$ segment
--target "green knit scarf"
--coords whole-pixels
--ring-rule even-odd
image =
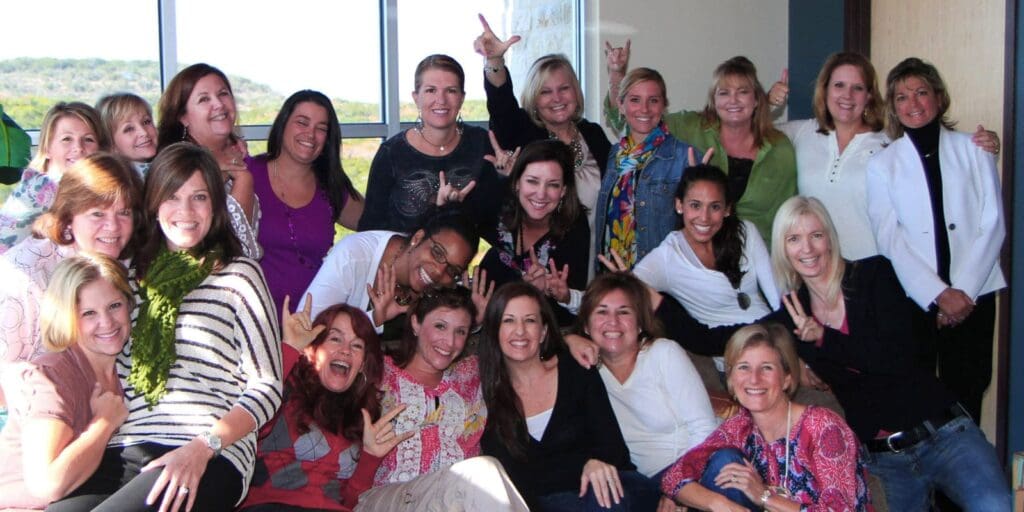
[[[170,370],[177,357],[175,346],[175,326],[181,304],[185,296],[193,290],[209,275],[220,254],[213,250],[202,258],[197,258],[185,251],[172,251],[162,248],[148,269],[146,277],[140,281],[141,306],[132,334],[132,345],[131,349],[132,365],[128,380],[137,392],[143,394],[151,410],[165,393]]]

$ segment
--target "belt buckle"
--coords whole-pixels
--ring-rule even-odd
[[[897,432],[890,435],[886,437],[886,444],[889,450],[894,453],[901,453],[903,450],[895,447],[893,443],[894,439],[898,439],[904,437],[904,432],[900,431],[902,432]]]

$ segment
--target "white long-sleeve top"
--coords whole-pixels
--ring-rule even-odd
[[[601,367],[599,372],[609,395],[610,400],[632,460],[640,472],[650,477],[669,466],[690,449],[702,442],[718,425],[707,392],[697,371],[684,350],[672,340],[658,339],[640,351],[633,372],[622,384],[615,378],[607,367]]]

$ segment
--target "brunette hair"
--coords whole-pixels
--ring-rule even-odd
[[[110,141],[112,151],[120,152],[114,143],[116,130],[119,124],[134,114],[141,114],[149,117],[150,122],[153,123],[153,114],[150,104],[144,99],[137,95],[130,93],[119,93],[105,96],[99,100],[96,107],[101,119],[103,127]],[[152,143],[157,144],[156,139]]]
[[[538,58],[532,65],[527,76],[527,80],[521,95],[521,104],[523,109],[536,126],[544,128],[544,124],[537,111],[536,104],[544,84],[552,74],[558,70],[564,70],[576,97],[576,108],[572,116],[572,122],[577,122],[582,119],[584,104],[583,93],[578,79],[570,61],[564,54],[550,54]]]
[[[431,69],[437,69],[449,72],[457,76],[460,92],[465,93],[465,74],[461,65],[453,58],[444,54],[433,54],[426,57],[418,63],[415,71],[414,88],[414,92],[418,92],[422,84],[422,75],[427,71]]]
[[[505,284],[496,290],[487,305],[485,312],[481,340],[478,347],[478,360],[483,394],[488,411],[488,419],[485,429],[492,432],[503,441],[512,456],[518,458],[525,457],[528,435],[521,401],[512,386],[511,380],[500,345],[500,331],[502,318],[509,302],[515,298],[528,297],[538,305],[543,325],[546,329],[546,335],[540,346],[540,359],[546,361],[564,351],[564,342],[554,313],[545,297],[536,287],[521,281],[514,281]]]
[[[675,198],[681,203],[685,202],[685,195],[696,182],[710,182],[721,189],[726,209],[726,215],[718,232],[712,236],[712,248],[715,259],[715,268],[726,276],[733,287],[737,289],[744,274],[740,267],[741,261],[744,256],[744,249],[747,233],[744,225],[733,210],[734,205],[737,198],[730,197],[728,186],[728,179],[724,172],[716,166],[705,164],[700,164],[686,169],[676,189]],[[682,217],[680,215],[679,229],[684,229]]]
[[[217,263],[229,262],[242,255],[241,247],[232,227],[226,204],[226,193],[219,166],[208,150],[190,142],[180,142],[171,145],[159,152],[146,177],[144,212],[146,223],[145,241],[136,259],[137,276],[144,279],[149,266],[167,241],[158,220],[158,212],[161,204],[172,196],[197,172],[202,176],[207,187],[212,211],[212,218],[210,228],[203,240],[192,250],[193,254],[202,255],[217,248],[220,252]]]
[[[411,361],[419,343],[418,337],[413,328],[412,323],[413,319],[422,324],[426,316],[433,311],[439,308],[465,311],[469,316],[471,323],[476,316],[477,310],[472,300],[470,290],[464,287],[459,286],[448,288],[433,286],[422,292],[420,296],[409,308],[404,331],[398,343],[389,353],[396,366],[403,368]]]
[[[179,141],[192,140],[187,134],[185,128],[180,119],[188,110],[188,100],[197,83],[203,78],[211,74],[217,75],[224,83],[230,93],[234,96],[231,85],[226,75],[217,68],[205,63],[198,63],[189,66],[179,72],[173,77],[160,99],[158,104],[159,122],[157,129],[158,139],[158,154],[162,152],[164,148]]]
[[[937,116],[942,126],[948,129],[953,129],[956,123],[947,116],[951,101],[948,89],[937,68],[932,64],[915,57],[910,57],[897,64],[889,73],[886,81],[887,87],[886,95],[887,133],[892,140],[903,136],[904,128],[897,115],[895,102],[896,86],[911,77],[915,77],[925,82],[935,95],[938,109]]]
[[[857,52],[837,52],[828,57],[818,75],[815,86],[813,101],[813,110],[819,125],[817,133],[826,134],[835,129],[834,119],[828,110],[826,102],[832,74],[840,66],[849,65],[858,69],[869,97],[863,113],[863,121],[873,132],[880,132],[884,127],[884,103],[878,87],[877,74],[870,60]]]
[[[729,339],[726,344],[724,355],[726,370],[726,381],[727,389],[730,395],[735,395],[730,379],[734,367],[743,352],[749,348],[760,346],[765,346],[772,349],[778,354],[782,369],[786,375],[791,377],[791,385],[783,390],[789,397],[793,397],[799,388],[801,375],[801,366],[792,337],[787,329],[779,324],[770,322],[763,324],[756,323],[740,328]]]
[[[621,272],[608,272],[595,277],[588,286],[582,298],[574,329],[575,334],[589,337],[588,325],[590,317],[607,294],[617,290],[622,291],[626,296],[635,314],[640,331],[638,345],[641,350],[662,335],[662,326],[654,314],[646,284],[631,273]]]
[[[826,208],[816,197],[794,196],[783,202],[776,214],[772,227],[771,258],[775,280],[780,289],[792,291],[799,289],[803,282],[801,277],[787,257],[785,249],[787,234],[803,215],[816,218],[821,224],[829,243],[830,253],[829,263],[831,271],[827,279],[826,300],[833,303],[842,291],[842,280],[845,270],[845,260],[842,258],[838,235],[833,222]]]
[[[41,306],[40,317],[40,331],[42,344],[50,352],[60,352],[77,343],[80,334],[79,329],[78,314],[79,293],[83,287],[96,281],[105,280],[124,296],[124,310],[129,313],[134,309],[135,304],[133,291],[128,282],[128,274],[126,268],[118,261],[103,254],[83,253],[62,260],[56,267],[45,292]],[[128,336],[127,330],[131,326],[125,325],[125,341]]]
[[[564,194],[558,206],[549,219],[549,231],[554,239],[559,240],[570,230],[580,216],[586,212],[584,206],[580,203],[576,189],[573,156],[568,146],[559,140],[543,139],[531,142],[525,146],[513,165],[508,181],[508,189],[502,211],[502,223],[512,232],[516,232],[521,228],[525,214],[518,198],[519,182],[528,165],[538,162],[555,162],[562,171],[562,179]]]
[[[338,219],[346,202],[346,195],[348,199],[361,200],[362,196],[355,188],[343,168],[340,151],[342,142],[340,125],[333,105],[328,97],[319,91],[303,90],[293,94],[285,101],[275,119],[268,135],[267,148],[267,160],[278,159],[283,143],[285,127],[298,104],[307,102],[312,103],[324,109],[327,115],[327,137],[322,152],[311,164],[318,184],[327,196],[332,209],[334,219]]]
[[[720,120],[715,105],[715,99],[716,91],[725,79],[729,77],[737,77],[748,82],[754,91],[755,107],[751,121],[751,129],[754,136],[754,145],[759,148],[763,146],[766,141],[773,141],[782,136],[781,132],[775,128],[772,122],[767,94],[758,79],[755,65],[745,56],[736,56],[720,64],[714,72],[712,85],[709,89],[707,103],[701,115],[703,128],[719,127]]]
[[[103,127],[98,113],[92,106],[77,101],[69,102],[62,102],[57,103],[47,111],[44,117],[40,131],[38,149],[34,158],[29,162],[28,166],[42,172],[47,172],[50,155],[48,153],[49,146],[54,139],[58,121],[66,117],[73,117],[88,125],[96,137],[96,141],[100,151],[106,151],[110,145],[110,139]]]
[[[36,237],[48,239],[57,245],[68,245],[74,242],[73,234],[69,237],[71,224],[75,216],[95,207],[107,207],[120,200],[131,213],[133,224],[132,238],[122,252],[121,257],[130,257],[134,250],[142,224],[141,206],[143,194],[142,180],[126,158],[100,151],[77,161],[65,173],[59,184],[54,202],[50,209],[36,220],[33,226],[33,232]]]
[[[360,373],[363,378],[356,377],[350,388],[341,392],[333,392],[324,387],[309,358],[304,356],[297,361],[285,383],[286,415],[294,410],[298,417],[299,434],[309,432],[311,423],[315,423],[321,428],[355,442],[360,442],[364,426],[361,409],[366,409],[372,418],[379,417],[381,410],[379,389],[383,371],[382,354],[380,340],[365,312],[356,307],[345,304],[336,304],[322,311],[314,320],[313,325],[322,325],[326,327],[307,348],[314,351],[329,338],[331,326],[339,315],[349,316],[355,335],[364,341],[364,358]]]

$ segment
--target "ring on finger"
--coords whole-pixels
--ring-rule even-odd
[[[183,495],[187,495],[189,492],[189,488],[185,486],[180,486],[178,490],[178,493]]]

